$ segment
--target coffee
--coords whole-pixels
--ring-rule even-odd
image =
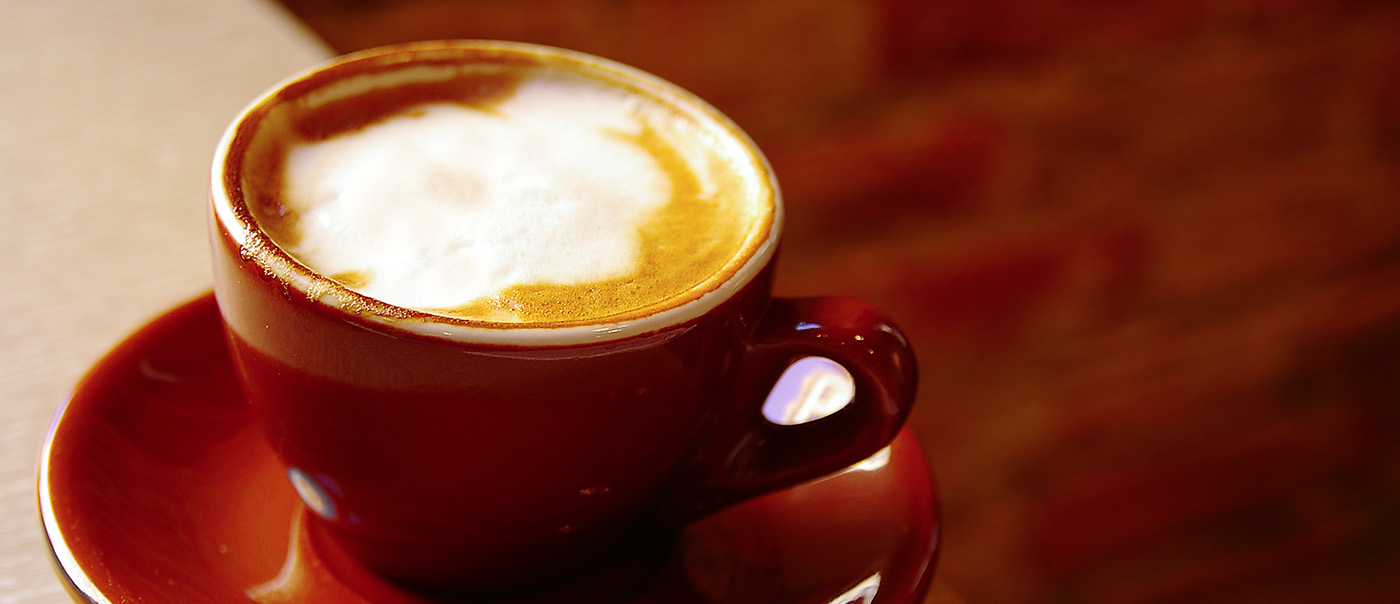
[[[535,327],[612,323],[650,315],[694,301],[731,278],[768,238],[774,217],[773,192],[761,165],[746,146],[735,144],[731,126],[701,108],[642,86],[598,65],[556,59],[490,61],[474,55],[471,63],[446,57],[404,68],[393,65],[368,65],[354,77],[289,89],[267,106],[245,149],[239,188],[254,219],[276,244],[309,268],[356,292],[394,306],[471,321]]]
[[[770,293],[782,217],[776,184],[752,142],[714,110],[684,91],[633,69],[560,49],[485,41],[445,41],[375,49],[336,59],[269,90],[234,120],[215,153],[210,195],[214,289],[242,389],[306,507],[311,532],[364,567],[402,583],[492,599],[609,567],[604,583],[649,577],[629,561],[668,559],[644,546],[672,539],[678,527],[713,510],[850,466],[885,446],[908,414],[917,372],[906,338],[877,310],[850,298],[779,299]],[[813,424],[775,427],[761,412],[775,376],[809,355],[827,358],[848,369],[857,391],[849,405]],[[346,288],[346,284],[397,302],[400,307]]]

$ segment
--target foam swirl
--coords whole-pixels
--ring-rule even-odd
[[[704,131],[656,100],[585,78],[527,77],[506,94],[480,105],[440,102],[410,105],[358,128],[288,145],[282,152],[281,190],[274,202],[261,204],[258,219],[285,250],[314,270],[358,292],[393,305],[473,320],[541,323],[598,319],[695,294],[690,290],[735,260],[752,228],[754,210],[741,203],[746,189],[726,157],[709,144]]]

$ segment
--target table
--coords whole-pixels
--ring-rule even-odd
[[[35,473],[39,449],[50,421],[74,382],[102,353],[148,319],[211,286],[204,216],[208,165],[220,133],[244,103],[285,76],[330,54],[275,5],[253,0],[126,0],[114,2],[0,0],[0,259],[0,494],[0,604],[68,602],[50,565],[35,505]]]

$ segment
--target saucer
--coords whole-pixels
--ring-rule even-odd
[[[381,580],[321,547],[304,521],[307,512],[253,420],[234,377],[216,305],[210,294],[167,312],[116,347],[87,373],[52,427],[42,455],[39,482],[40,511],[57,568],[76,602],[140,602],[440,604],[451,602],[411,592]],[[660,574],[640,590],[617,596],[616,604],[834,604],[846,602],[912,604],[920,601],[929,586],[937,553],[939,521],[934,487],[918,441],[907,428],[884,451],[844,471],[725,509],[681,530]]]

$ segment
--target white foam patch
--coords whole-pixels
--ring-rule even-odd
[[[317,272],[328,275],[357,271],[372,276],[359,292],[395,305],[422,309],[458,307],[518,284],[582,284],[623,276],[636,271],[639,255],[638,227],[671,199],[671,184],[655,158],[617,134],[637,135],[644,125],[636,107],[609,93],[584,94],[578,86],[529,80],[509,99],[484,111],[451,104],[424,105],[414,114],[398,116],[354,133],[296,147],[288,154],[285,177],[287,204],[299,213],[301,238],[291,252]]]

